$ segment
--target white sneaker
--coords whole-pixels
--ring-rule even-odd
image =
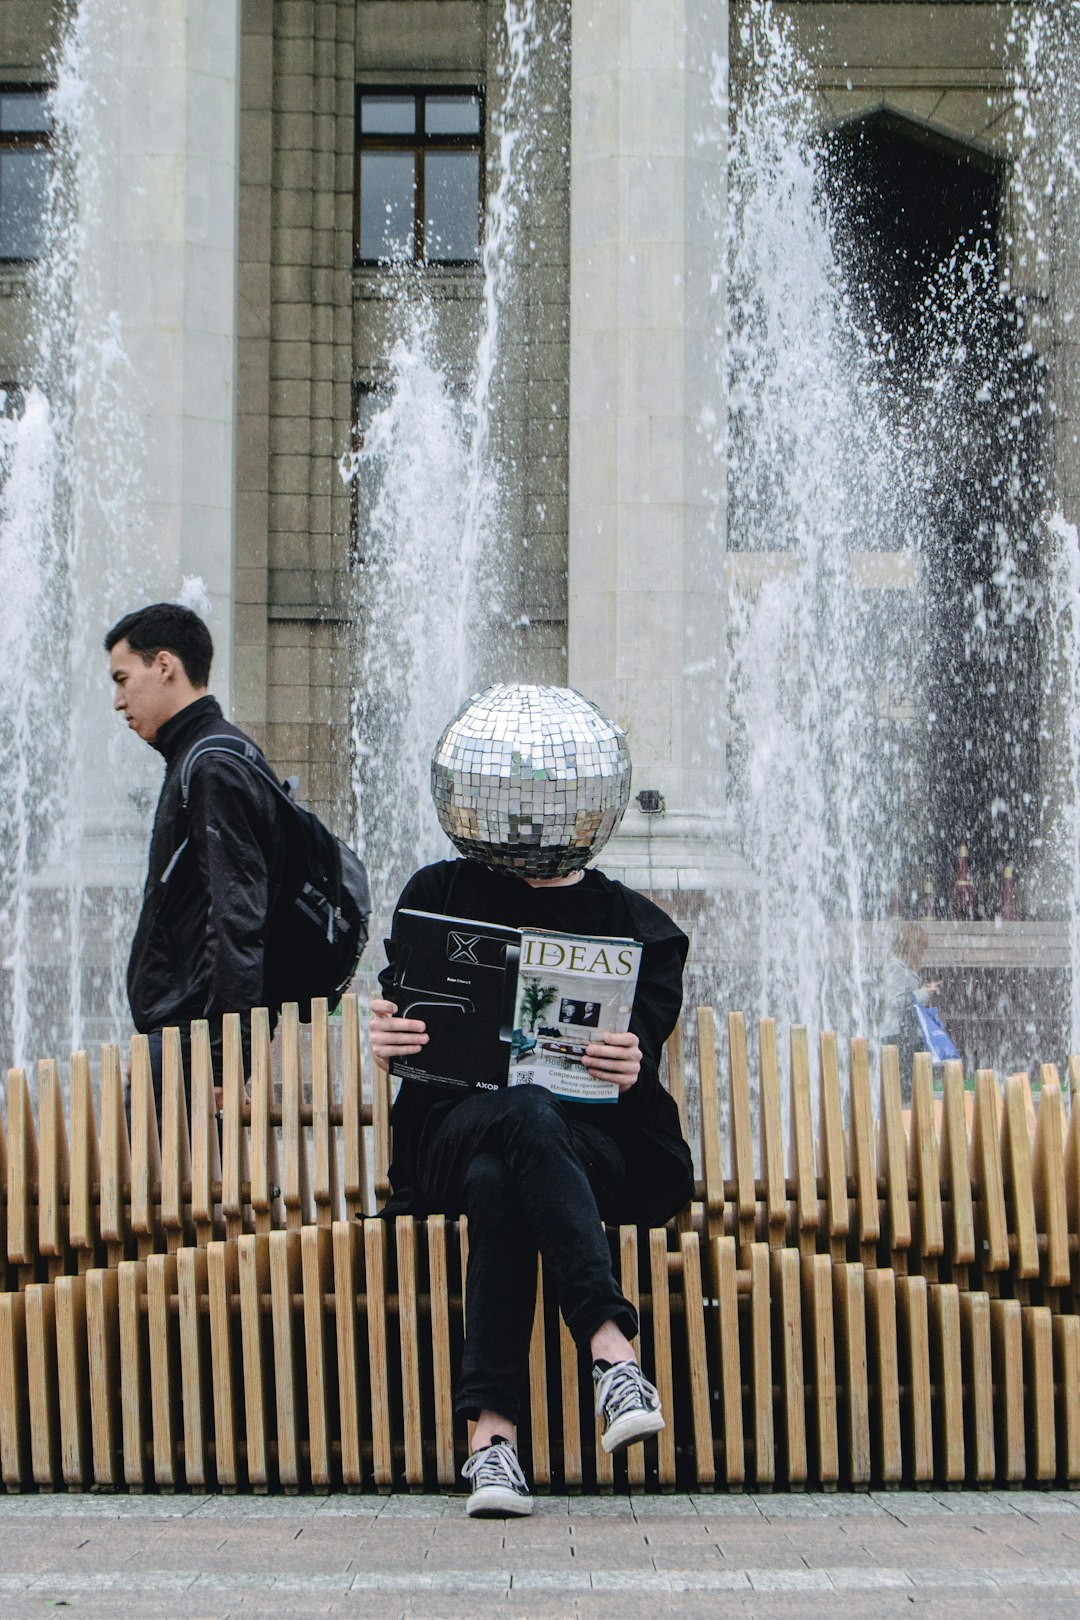
[[[469,1516],[494,1517],[527,1516],[533,1513],[533,1501],[513,1447],[507,1439],[495,1435],[490,1445],[474,1451],[463,1466],[462,1475],[471,1482],[472,1489],[466,1512]]]
[[[623,1361],[612,1364],[599,1360],[593,1365],[593,1378],[596,1389],[596,1416],[602,1420],[601,1442],[605,1451],[610,1454],[665,1428],[658,1391],[644,1376],[635,1361]]]

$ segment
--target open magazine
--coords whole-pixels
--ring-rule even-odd
[[[419,1054],[391,1061],[391,1073],[400,1078],[462,1089],[500,1089],[505,1085],[540,1084],[566,1100],[594,1103],[617,1102],[618,1087],[589,1077],[582,1062],[585,1047],[608,1031],[628,1030],[642,949],[637,941],[516,929],[403,909],[395,918],[393,978],[389,993],[401,1016],[424,1020],[430,1040]]]
[[[586,1046],[609,1032],[628,1031],[641,956],[641,945],[630,940],[564,935],[550,932],[526,931],[521,935],[509,1084],[539,1084],[568,1100],[593,1103],[618,1102],[618,1088],[612,1083],[598,1080],[587,1074],[582,1061]]]

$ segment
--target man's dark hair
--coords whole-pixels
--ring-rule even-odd
[[[109,652],[121,641],[126,640],[131,649],[148,665],[160,651],[167,651],[178,657],[193,687],[205,687],[208,683],[213,654],[212,638],[206,624],[191,610],[178,604],[161,602],[149,605],[124,616],[107,632],[104,649]]]

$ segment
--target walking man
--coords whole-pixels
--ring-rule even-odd
[[[207,626],[193,611],[173,603],[157,603],[127,614],[105,636],[116,709],[134,732],[163,756],[165,775],[154,819],[143,901],[128,964],[127,988],[135,1029],[149,1035],[155,1094],[160,1115],[162,1029],[180,1025],[186,1067],[189,1071],[191,1020],[208,1018],[217,1085],[221,1084],[222,1015],[268,1004],[264,944],[267,922],[281,881],[282,845],[277,798],[272,784],[242,757],[213,751],[192,762],[192,749],[209,738],[228,736],[256,746],[228,721],[208,688],[214,646]],[[250,1068],[250,1022],[242,1016],[245,1072]]]

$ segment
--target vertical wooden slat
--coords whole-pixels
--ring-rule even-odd
[[[696,1014],[697,1027],[702,1139],[701,1145],[705,1190],[706,1229],[709,1236],[723,1235],[725,1200],[719,1117],[719,1105],[716,1054],[715,1014],[711,1007],[699,1007]]]
[[[925,1277],[915,1276],[897,1278],[897,1316],[901,1369],[902,1403],[905,1427],[906,1473],[910,1484],[928,1484],[933,1478],[934,1466],[932,1394],[930,1373],[927,1286]]]
[[[81,1488],[91,1480],[90,1405],[85,1277],[81,1276],[60,1276],[55,1283],[55,1300],[59,1426],[62,1479],[68,1487]]]
[[[971,1187],[970,1154],[965,1111],[963,1066],[955,1060],[944,1064],[941,1154],[946,1189],[949,1236],[949,1257],[953,1268],[968,1268],[975,1260],[974,1212]],[[954,1280],[966,1281],[966,1270]]]
[[[89,1395],[90,1399],[91,1445],[94,1483],[99,1487],[118,1488],[122,1482],[122,1454],[120,1444],[120,1339],[117,1271],[113,1269],[95,1268],[86,1273],[86,1299]]]
[[[122,1073],[119,1048],[111,1042],[101,1047],[101,1183],[100,1218],[101,1236],[106,1245],[108,1263],[114,1267],[124,1258],[129,1224],[129,1204],[131,1193],[131,1166],[128,1125],[124,1102]]]
[[[25,1288],[25,1313],[32,1476],[36,1484],[53,1488],[61,1483],[55,1300],[54,1284],[31,1283]]]
[[[120,1449],[120,1351],[117,1274],[114,1269],[91,1269],[86,1275],[87,1373],[90,1407],[92,1473],[94,1482],[99,1487],[118,1488],[122,1478],[122,1457]]]
[[[937,1420],[935,1426],[938,1455],[938,1471],[948,1485],[962,1484],[965,1473],[965,1433],[959,1292],[954,1284],[931,1284],[928,1289],[928,1302],[931,1354],[931,1377],[935,1388]]]
[[[867,1041],[860,1037],[850,1041],[850,1129],[860,1258],[867,1266],[875,1264],[881,1231],[877,1170],[870,1085],[869,1054]]]
[[[622,1225],[619,1230],[620,1270],[620,1286],[625,1297],[637,1313],[640,1309],[638,1234],[634,1226]],[[640,1489],[644,1485],[645,1475],[644,1447],[636,1445],[626,1449],[626,1460],[628,1484],[632,1490]]]
[[[887,1223],[886,1233],[891,1267],[898,1272],[906,1271],[911,1240],[911,1228],[906,1140],[903,1126],[898,1053],[894,1046],[884,1046],[881,1051],[880,1068],[879,1139],[878,1170],[885,1180]]]
[[[812,1388],[816,1450],[816,1476],[822,1487],[835,1489],[840,1473],[837,1399],[836,1344],[833,1303],[833,1262],[824,1254],[802,1260],[802,1314],[797,1302],[798,1257],[790,1249],[778,1257],[781,1263],[776,1278],[781,1314],[780,1332],[784,1392],[787,1404],[787,1432],[790,1486],[802,1486],[806,1481],[805,1402],[796,1401],[807,1380]],[[803,1367],[803,1316],[809,1365]]]
[[[1080,1479],[1080,1317],[1057,1315],[1053,1323],[1055,1378],[1057,1393],[1059,1464],[1064,1482],[1071,1487]]]
[[[944,1237],[938,1144],[934,1117],[932,1063],[929,1052],[917,1052],[914,1057],[909,1162],[909,1178],[914,1191],[917,1215],[917,1247],[921,1269],[928,1280],[937,1280],[938,1263],[944,1250]]]
[[[753,1429],[755,1481],[759,1489],[771,1487],[776,1478],[775,1445],[775,1426],[773,1400],[773,1373],[770,1254],[767,1244],[759,1243],[752,1246],[750,1269],[751,1350],[750,1381],[751,1406]],[[786,1251],[775,1251],[779,1257]]]
[[[263,1301],[270,1289],[269,1231],[243,1235],[237,1242],[247,1450],[247,1472],[251,1487],[257,1492],[266,1492],[272,1482],[272,1465],[270,1447],[270,1423],[274,1399],[272,1353],[266,1341]]]
[[[29,1392],[25,1308],[25,1293],[1,1293],[0,1298],[0,1475],[5,1486],[17,1489],[27,1482],[30,1464]]]
[[[999,1114],[1000,1100],[993,1072],[985,1069],[976,1072],[971,1148],[971,1179],[977,1198],[977,1234],[981,1242],[983,1270],[990,1274],[1006,1271],[1009,1265],[1008,1233],[999,1149]]]
[[[222,1129],[222,1210],[227,1238],[237,1238],[244,1232],[244,1184],[248,1177],[247,1139],[243,1122],[245,1089],[240,1018],[238,1014],[230,1013],[223,1018]]]
[[[332,1228],[336,1341],[338,1376],[338,1394],[342,1479],[346,1488],[358,1488],[363,1481],[359,1380],[359,1355],[357,1321],[357,1267],[358,1227],[352,1219],[335,1222]]]
[[[1020,1302],[1010,1299],[990,1299],[992,1353],[994,1361],[995,1437],[998,1462],[997,1479],[999,1485],[1021,1483],[1026,1475],[1025,1402],[1022,1316]]]
[[[833,1267],[834,1311],[837,1342],[837,1365],[842,1394],[840,1431],[843,1450],[842,1474],[847,1485],[856,1489],[867,1487],[871,1480],[870,1407],[868,1371],[865,1272],[861,1263]]]
[[[280,1033],[282,1061],[282,1154],[284,1166],[284,1197],[286,1226],[289,1231],[297,1231],[311,1219],[310,1182],[308,1167],[306,1133],[301,1121],[302,1095],[303,1091],[298,1008],[294,1002],[283,1006]]]
[[[329,1013],[326,998],[317,998],[312,1001],[311,1019],[312,1067],[312,1127],[313,1161],[312,1190],[317,1224],[329,1228],[341,1214],[339,1185],[338,1161],[331,1120],[333,1097],[333,1078],[329,1034]]]
[[[251,1060],[252,1064],[250,1114],[250,1200],[257,1234],[269,1233],[274,1223],[272,1205],[275,1192],[272,1175],[277,1155],[273,1152],[272,1129],[270,1121],[272,1084],[271,1053],[269,1022],[266,1009],[258,1008],[251,1011]]]
[[[1022,1324],[1027,1402],[1027,1425],[1029,1440],[1029,1476],[1033,1482],[1045,1484],[1053,1480],[1057,1472],[1052,1316],[1048,1307],[1022,1307]]]
[[[216,1099],[208,1021],[198,1020],[191,1024],[191,1104],[192,1122],[191,1145],[191,1217],[194,1227],[196,1244],[204,1249],[214,1236],[215,1187],[220,1183],[221,1171]]]
[[[86,1052],[72,1053],[70,1075],[70,1102],[71,1124],[68,1235],[72,1248],[78,1252],[80,1270],[88,1270],[95,1262],[99,1231],[99,1190],[101,1183],[101,1160],[91,1084],[89,1061]]]
[[[374,1062],[372,1068],[373,1098],[372,1102],[374,1149],[374,1188],[377,1207],[381,1208],[390,1195],[389,1171],[390,1157],[390,1135],[391,1089],[389,1072]]]
[[[996,1469],[994,1421],[994,1377],[989,1296],[981,1292],[961,1292],[959,1297],[961,1337],[963,1354],[966,1421],[966,1451],[969,1462],[969,1471],[974,1483],[984,1485],[994,1482]]]
[[[896,1278],[892,1269],[883,1268],[866,1274],[868,1362],[870,1366],[874,1395],[875,1464],[877,1476],[883,1486],[898,1485],[903,1476],[903,1442],[900,1417],[900,1389],[897,1329]]]
[[[175,1252],[188,1237],[188,1205],[190,1194],[185,1192],[191,1181],[191,1160],[187,1094],[179,1028],[166,1028],[162,1036],[161,1212],[161,1220],[170,1252]]]
[[[811,1255],[816,1251],[819,1210],[812,1116],[808,1040],[806,1027],[794,1024],[790,1031],[790,1060],[789,1171],[795,1190],[795,1237],[801,1255]]]
[[[329,1336],[324,1305],[325,1296],[333,1291],[333,1264],[331,1228],[323,1225],[305,1227],[300,1234],[303,1300],[304,1356],[307,1399],[310,1479],[315,1490],[329,1490],[333,1483],[333,1438],[336,1414],[330,1402],[333,1384]]]
[[[1017,1073],[1006,1078],[1005,1105],[1001,1128],[1001,1150],[1004,1188],[1012,1213],[1012,1228],[1016,1242],[1016,1257],[1013,1263],[1014,1275],[1022,1280],[1037,1277],[1039,1273],[1031,1150],[1027,1108],[1029,1093],[1026,1075]]]
[[[270,1332],[268,1336],[273,1355],[277,1450],[277,1472],[280,1485],[286,1491],[295,1492],[302,1483],[301,1464],[302,1410],[307,1403],[302,1384],[302,1360],[299,1354],[296,1311],[293,1303],[301,1288],[300,1232],[296,1230],[274,1231],[269,1237],[270,1301]]]
[[[834,1259],[843,1259],[846,1251],[850,1222],[847,1192],[847,1176],[836,1038],[832,1032],[822,1032],[819,1043],[819,1144],[821,1169],[824,1177],[827,1226],[830,1250]]]
[[[431,1215],[426,1222],[432,1352],[432,1388],[435,1422],[435,1454],[437,1483],[444,1488],[452,1486],[456,1478],[453,1437],[453,1417],[449,1306],[449,1279],[446,1222],[442,1215]],[[537,1471],[537,1435],[533,1434],[534,1484],[549,1483],[550,1464],[542,1459]],[[530,1364],[530,1390],[534,1412],[536,1401],[536,1369]],[[546,1379],[541,1394],[546,1408]]]
[[[1065,1135],[1061,1090],[1056,1067],[1044,1064],[1041,1071],[1041,1090],[1037,1116],[1033,1160],[1033,1184],[1035,1216],[1039,1231],[1046,1236],[1044,1281],[1049,1288],[1066,1287],[1070,1280],[1069,1232],[1066,1202]]]
[[[140,1490],[148,1483],[145,1444],[150,1432],[149,1374],[146,1321],[143,1308],[146,1300],[146,1261],[123,1261],[117,1267],[120,1343],[121,1407],[124,1479],[129,1488]]]
[[[742,1393],[742,1381],[735,1243],[732,1238],[712,1239],[713,1288],[716,1300],[716,1358],[720,1382],[721,1408],[721,1432],[724,1454],[723,1480],[730,1490],[741,1488],[746,1470]],[[752,1385],[752,1371],[746,1380]]]
[[[242,1378],[238,1378],[238,1337],[241,1330],[234,1308],[239,1299],[238,1254],[236,1239],[210,1242],[206,1250],[215,1442],[215,1469],[219,1490],[234,1491],[243,1483],[240,1443],[242,1428]]]
[[[770,1018],[762,1018],[759,1024],[759,1098],[762,1170],[764,1178],[766,1226],[770,1247],[783,1245],[787,1218],[787,1207],[781,1115],[781,1100],[776,1041],[776,1023]]]
[[[416,1225],[413,1216],[400,1216],[395,1223],[398,1295],[398,1312],[406,1483],[414,1489],[423,1485],[423,1453],[420,1396],[419,1333]]]
[[[389,1390],[388,1318],[386,1223],[376,1216],[364,1220],[365,1269],[374,1483],[378,1489],[389,1489],[393,1483],[393,1463]]]
[[[661,1489],[673,1487],[676,1480],[675,1426],[676,1422],[674,1381],[673,1375],[666,1231],[652,1228],[649,1233],[650,1276],[653,1307],[652,1328],[655,1368],[655,1381],[661,1400],[666,1426],[658,1435],[658,1476]]]
[[[583,1468],[579,1392],[579,1361],[577,1347],[560,1313],[559,1320],[559,1347],[562,1420],[564,1485],[570,1491],[580,1490],[583,1478]]]
[[[667,1089],[675,1101],[679,1112],[680,1123],[684,1134],[689,1139],[691,1133],[688,1129],[686,1101],[685,1065],[681,1021],[677,1021],[665,1045],[667,1073]]]
[[[130,1088],[131,1122],[131,1227],[136,1239],[140,1257],[145,1257],[155,1249],[159,1224],[161,1187],[161,1159],[156,1110],[153,1092],[148,1042],[145,1035],[135,1035],[131,1043],[131,1081]]]
[[[749,1247],[755,1237],[756,1205],[753,1142],[753,1123],[751,1118],[745,1021],[742,1012],[730,1012],[728,1018],[730,1112],[729,1123],[736,1210],[741,1262],[747,1264]]]
[[[209,1318],[204,1309],[208,1302],[208,1268],[205,1248],[186,1247],[177,1253],[178,1342],[183,1424],[185,1481],[188,1489],[211,1489],[216,1482],[210,1450],[212,1415],[212,1402],[210,1380]]]
[[[347,994],[342,1001],[343,1171],[345,1205],[348,1218],[353,1219],[369,1214],[367,1161],[363,1120],[363,1095],[359,1003],[355,994]]]
[[[38,1160],[38,1145],[25,1071],[9,1068],[7,1080],[8,1124],[8,1155],[7,1230],[9,1262],[20,1267],[33,1267],[37,1258],[37,1224],[36,1215]]]
[[[544,1304],[544,1285],[542,1261],[537,1257],[537,1287],[529,1354],[530,1433],[533,1481],[536,1486],[549,1487],[552,1480],[552,1469]],[[443,1397],[449,1410],[450,1399],[448,1387],[444,1397],[441,1386],[446,1374],[436,1371],[436,1385],[437,1447],[438,1441],[438,1403]],[[451,1478],[453,1478],[452,1453],[451,1449]],[[438,1340],[435,1348],[438,1355]]]
[[[776,1378],[779,1408],[775,1422],[781,1429],[786,1487],[798,1490],[806,1485],[808,1474],[808,1460],[806,1422],[806,1390],[803,1333],[803,1314],[800,1295],[800,1269],[805,1268],[808,1275],[812,1275],[817,1264],[817,1256],[801,1261],[796,1250],[772,1251],[772,1301]],[[827,1269],[828,1259],[821,1256]],[[768,1398],[774,1399],[771,1387]]]
[[[149,1255],[146,1264],[146,1290],[154,1477],[158,1488],[173,1489],[184,1484],[179,1456],[179,1365],[176,1302],[177,1265],[175,1253]]]
[[[54,1276],[61,1268],[67,1249],[67,1199],[69,1179],[69,1149],[62,1104],[58,1068],[54,1060],[43,1060],[38,1063],[39,1158],[38,1195],[38,1245],[40,1254],[60,1260],[61,1267],[49,1269]]]
[[[680,1242],[683,1265],[683,1296],[686,1326],[688,1367],[694,1440],[696,1483],[709,1488],[715,1483],[716,1471],[709,1394],[710,1381],[704,1321],[704,1302],[698,1233],[681,1233]]]

